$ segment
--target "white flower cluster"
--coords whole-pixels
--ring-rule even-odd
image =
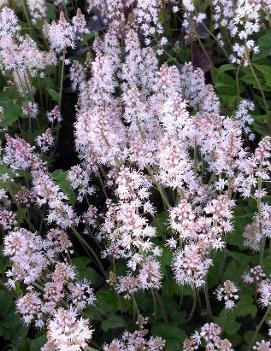
[[[205,323],[201,328],[199,332],[197,332],[188,339],[185,340],[183,344],[183,351],[192,351],[200,349],[205,346],[205,350],[230,351],[234,351],[232,345],[228,339],[222,339],[220,335],[221,335],[222,331],[219,325],[212,323]]]

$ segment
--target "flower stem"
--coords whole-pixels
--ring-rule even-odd
[[[256,339],[259,332],[262,326],[268,317],[269,314],[271,310],[271,306],[269,306],[266,311],[264,315],[257,326],[254,334],[251,340],[248,349],[247,347],[247,351],[251,351]]]
[[[213,318],[210,302],[208,288],[208,286],[207,281],[204,285],[204,293],[206,302],[207,312],[208,319],[212,319]]]
[[[157,305],[156,298],[154,292],[154,291],[152,288],[150,289],[153,300],[154,311],[153,313],[155,321],[157,318]]]
[[[155,289],[155,294],[157,298],[158,304],[160,305],[163,316],[164,321],[167,323],[168,323],[168,321],[166,311],[164,306],[163,301],[158,291],[156,290]]]
[[[59,94],[59,98],[58,103],[60,111],[61,109],[62,98],[63,92],[63,88],[64,74],[65,60],[65,56],[66,52],[64,48],[62,59],[61,62],[60,80]]]
[[[193,297],[193,302],[191,310],[188,317],[187,322],[188,323],[190,322],[194,314],[196,308],[197,300],[196,292],[195,287],[192,287]]]
[[[264,93],[263,88],[257,75],[255,71],[252,63],[249,56],[248,50],[246,48],[246,57],[248,61],[250,69],[254,78],[257,83],[259,89],[262,96],[264,106],[265,110],[265,111],[269,116],[270,112],[267,103],[266,98]]]
[[[101,262],[98,257],[94,250],[93,250],[87,242],[79,233],[74,227],[71,227],[72,230],[75,235],[82,245],[84,247],[90,252],[96,261],[96,262],[98,265],[104,276],[105,277],[106,277],[106,273]]]
[[[258,191],[257,202],[257,206],[259,221],[259,229],[261,237],[260,244],[260,258],[259,263],[262,267],[264,259],[264,255],[265,243],[266,239],[263,235],[262,228],[262,218],[261,213],[262,207],[261,198],[262,184],[262,180],[260,176],[258,179]],[[261,166],[260,168],[260,173],[261,171]]]

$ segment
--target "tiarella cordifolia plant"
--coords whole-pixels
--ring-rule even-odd
[[[231,62],[239,64],[249,65],[250,57],[252,53],[258,54],[259,48],[254,39],[254,35],[260,31],[261,26],[265,26],[264,20],[268,21],[269,12],[270,10],[270,1],[260,0],[253,1],[249,0],[239,0],[235,1],[229,0],[212,0],[210,3],[213,13],[212,19],[215,30],[218,30],[216,37],[219,44],[223,47],[227,45],[226,41],[229,37],[233,40],[232,47],[232,53],[229,57]],[[183,4],[186,19],[184,25],[187,31],[187,37],[192,38],[197,37],[197,24],[205,21],[207,17],[206,13],[202,13],[197,7],[196,2],[192,1],[183,0]]]
[[[239,117],[241,111],[250,111],[254,109],[253,105],[242,102],[244,96],[250,100],[248,93],[248,85],[253,88],[254,102],[251,104],[257,103],[258,115],[265,114],[270,116],[270,104],[268,100],[269,89],[268,85],[270,72],[268,58],[269,55],[268,46],[270,27],[270,1],[259,0],[255,1],[245,0],[236,1],[226,0],[213,0],[209,2],[199,2],[191,0],[183,0],[182,5],[184,16],[183,26],[186,40],[194,52],[194,60],[199,60],[199,63],[206,71],[211,70],[214,64],[213,55],[219,52],[224,59],[219,61],[219,68],[215,67],[212,71],[212,78],[226,108],[232,111],[237,108],[240,103],[238,110]],[[261,124],[264,118],[260,118]]]
[[[270,89],[267,60],[263,66],[256,61],[264,58],[261,31],[269,26],[270,3],[266,1],[153,1],[36,1],[0,1],[0,119],[2,124],[0,158],[0,223],[3,257],[0,262],[1,286],[0,295],[4,311],[0,313],[0,338],[11,343],[14,350],[71,351],[119,351],[270,350],[271,300],[270,256],[271,224],[270,185],[271,159],[271,140],[258,122],[268,123],[270,107],[267,94]]]

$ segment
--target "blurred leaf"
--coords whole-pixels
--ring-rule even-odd
[[[270,274],[271,274],[271,256],[269,255],[264,258],[264,263],[263,268],[264,266],[265,273]]]
[[[213,50],[211,47],[204,47],[204,49],[199,46],[192,46],[192,61],[195,66],[200,68],[204,71],[202,72],[207,72],[211,70],[213,66],[212,62]]]
[[[271,67],[266,65],[260,64],[254,64],[254,67],[260,72],[261,72],[262,75],[267,84],[267,85],[271,87]]]
[[[162,212],[160,212],[155,215],[151,223],[151,225],[155,227],[156,229],[156,236],[161,237],[165,237],[165,236],[169,229],[168,216],[166,212],[164,211]]]
[[[5,80],[4,76],[0,73],[0,92],[2,92],[4,88],[5,84]]]
[[[47,1],[46,3],[47,9],[47,15],[49,19],[54,20],[55,20],[56,16],[56,7],[52,4]]]
[[[254,300],[252,296],[248,295],[240,295],[240,300],[237,304],[233,311],[232,311],[236,317],[241,317],[249,315],[253,318],[255,317],[257,312],[257,308],[254,304]]]
[[[47,90],[50,96],[52,97],[53,101],[58,102],[59,100],[59,93],[54,90],[55,89],[49,88]]]
[[[72,262],[74,266],[75,266],[78,273],[78,278],[82,280],[85,279],[89,281],[90,281],[91,284],[94,285],[97,283],[98,275],[94,269],[90,267],[88,267],[88,265],[91,261],[89,258],[81,256],[82,257],[77,257],[72,259]]]
[[[213,267],[212,265],[208,272],[208,286],[211,288],[219,284],[219,276],[221,257],[222,259],[222,254],[221,252],[217,252],[215,256],[214,258],[213,256]]]
[[[232,259],[227,265],[226,270],[224,274],[224,278],[227,279],[237,282],[237,283],[242,282],[242,274],[247,271],[249,270],[249,262],[245,260],[241,261],[234,259]]]
[[[271,32],[267,32],[269,33],[266,33],[258,39],[258,40],[257,44],[259,48],[259,52],[257,54],[253,54],[253,62],[258,61],[270,55],[271,51]]]
[[[172,345],[175,344],[175,350],[178,349],[177,345],[181,345],[181,343],[185,340],[187,336],[185,332],[180,328],[178,327],[176,323],[162,323],[158,323],[153,325],[151,329],[151,334],[155,336],[159,336],[163,338]]]
[[[78,270],[82,270],[85,269],[86,266],[91,262],[90,258],[83,256],[78,256],[80,257],[76,257],[72,259],[72,263]]]
[[[22,113],[21,106],[14,103],[12,100],[8,99],[1,99],[0,97],[0,106],[3,107],[4,111],[4,115],[2,124],[1,126],[5,128],[16,122],[19,117]]]
[[[126,327],[127,326],[126,322],[121,316],[117,315],[108,315],[106,320],[103,320],[101,324],[102,329],[106,332],[110,329],[114,329],[122,327]]]
[[[67,172],[66,172],[61,169],[60,169],[53,171],[52,174],[53,179],[56,183],[61,189],[65,195],[67,195],[68,198],[72,205],[74,206],[76,202],[76,197],[75,193],[72,188],[68,179],[67,178]]]
[[[127,311],[130,305],[130,301],[126,299],[125,299],[115,292],[115,291],[103,288],[104,289],[99,290],[96,294],[97,299],[98,307],[106,313],[114,311]]]
[[[235,321],[235,315],[231,312],[233,311],[226,311],[224,308],[219,315],[219,317],[215,317],[214,319],[217,324],[221,327],[223,331],[230,335],[232,335],[236,333],[239,329],[241,325],[241,324]]]
[[[240,80],[245,83],[251,85],[254,89],[259,90],[260,90],[258,82],[256,81],[254,76],[250,68],[246,67],[245,67],[241,69],[242,74],[240,74]],[[263,75],[258,73],[257,76],[262,88],[263,88],[264,91],[271,91],[271,86],[267,82]],[[264,72],[264,69],[261,70]],[[256,66],[260,66],[262,65],[258,65]]]
[[[266,136],[271,134],[271,126],[269,120],[270,117],[266,115],[255,115],[254,118],[254,122],[253,126],[254,130],[262,136]]]
[[[197,22],[195,26],[195,29],[199,38],[204,39],[206,39],[210,37],[210,30],[208,30],[209,24],[206,18],[205,20],[204,18],[203,22]]]
[[[171,265],[173,255],[171,250],[170,249],[166,247],[165,249],[165,246],[163,250],[162,248],[162,254],[159,258],[159,260],[161,264],[161,270],[164,275],[165,272],[165,268]]]
[[[239,97],[235,77],[234,78],[227,72],[234,70],[235,66],[230,64],[226,64],[218,68],[214,68],[211,70],[211,74],[213,81],[214,86],[222,104],[226,109],[226,113],[232,113],[236,106],[239,101]],[[242,84],[239,84],[240,94],[243,90],[244,89]]]
[[[16,351],[27,351],[31,350],[31,340],[28,338],[21,340],[20,344],[18,345],[17,346]]]
[[[247,344],[251,344],[250,343],[255,333],[255,330],[249,330],[244,333],[244,339]],[[261,340],[263,340],[265,337],[259,333],[258,332],[255,342]]]
[[[235,70],[238,68],[235,65],[231,64],[225,64],[223,65],[222,65],[218,68],[215,70],[214,69],[215,79],[217,81],[219,80],[219,76],[224,73],[228,71]]]
[[[38,337],[31,341],[31,351],[40,351],[41,347],[45,344],[47,339],[45,334],[43,335],[42,335]]]

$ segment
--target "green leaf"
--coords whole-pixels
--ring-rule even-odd
[[[232,64],[225,64],[221,66],[220,66],[215,73],[215,79],[218,80],[219,76],[224,73],[228,71],[235,70],[238,68]]]
[[[231,335],[235,334],[240,328],[241,324],[235,321],[235,315],[230,310],[229,312],[224,309],[223,309],[220,314],[219,317],[214,317],[215,321],[222,329],[224,331],[228,334]]]
[[[255,332],[255,330],[249,330],[251,331],[246,331],[244,334],[244,339],[247,344],[250,344],[251,341],[254,336]],[[261,340],[265,339],[264,338],[264,336],[259,333],[258,332],[255,342]]]
[[[21,340],[19,345],[17,345],[16,350],[19,351],[29,351],[31,348],[31,340],[28,338],[24,338],[26,339]]]
[[[78,270],[84,270],[89,263],[91,262],[90,258],[83,256],[78,256],[80,257],[76,257],[72,259],[72,263],[77,269]]]
[[[268,86],[271,87],[271,67],[267,65],[259,64],[254,64],[254,67],[260,72],[261,72],[262,75]]]
[[[234,335],[239,330],[241,326],[241,324],[235,321],[231,320],[229,320],[224,327],[225,332],[230,335]]]
[[[232,96],[237,94],[237,89],[235,79],[234,79],[228,74],[223,71],[223,69],[220,70],[216,68],[213,68],[211,72],[214,83],[215,88],[217,89],[219,93],[223,95]],[[225,70],[227,70],[228,66],[227,67],[226,65]]]
[[[228,244],[236,246],[240,249],[244,249],[243,242],[243,233],[246,225],[252,221],[252,217],[253,217],[256,210],[256,207],[250,208],[246,200],[238,203],[234,210],[234,231],[229,234],[228,237]]]
[[[59,184],[59,186],[65,195],[67,195],[68,198],[72,205],[74,206],[76,202],[76,197],[75,193],[71,187],[69,180],[67,178],[67,172],[63,171],[62,169],[58,169],[53,172],[52,173],[53,180],[55,181],[58,186]]]
[[[97,283],[98,275],[94,269],[90,267],[88,267],[88,265],[91,261],[90,259],[86,257],[81,256],[72,259],[72,263],[76,268],[78,274],[78,278],[84,280],[82,279],[86,279],[91,282],[92,285],[95,285]]]
[[[161,264],[161,271],[164,275],[167,266],[168,268],[171,264],[173,255],[171,250],[169,248],[165,248],[164,246],[161,257],[159,257],[159,260]]]
[[[47,15],[49,19],[54,20],[56,17],[56,7],[52,4],[47,1]]]
[[[19,117],[22,113],[21,106],[14,103],[13,100],[7,98],[2,100],[0,96],[0,106],[3,107],[4,111],[3,121],[2,123],[2,127],[6,128],[18,120]]]
[[[98,307],[106,313],[112,312],[115,311],[127,311],[130,305],[130,301],[122,297],[114,291],[103,288],[96,293],[96,295],[98,303]]]
[[[156,229],[156,236],[159,237],[165,237],[165,235],[168,231],[169,226],[168,221],[168,217],[166,212],[164,211],[156,214],[151,223]]]
[[[58,102],[59,100],[59,93],[54,90],[55,89],[49,88],[47,90],[50,96],[52,97],[53,101]]]
[[[220,95],[220,98],[222,105],[226,107],[231,109],[235,108],[239,101],[239,96],[237,95],[229,96],[231,95]],[[228,91],[228,88],[223,87],[224,90],[225,88],[225,91]],[[232,112],[233,111],[229,112],[232,113]]]
[[[218,251],[213,259],[213,264],[208,273],[208,286],[211,288],[219,284],[219,278],[220,264],[222,257],[222,253]]]
[[[113,315],[108,315],[106,320],[104,320],[101,324],[102,329],[106,332],[110,329],[114,329],[122,327],[126,327],[127,326],[126,322],[122,317],[118,315],[112,314]]]
[[[249,262],[246,260],[240,260],[232,259],[227,265],[226,270],[224,274],[224,279],[228,279],[234,281],[238,283],[242,283],[242,278],[241,278],[243,273],[249,270]]]
[[[6,270],[6,269],[10,264],[8,259],[2,255],[0,255],[0,274],[4,274]],[[3,245],[1,245],[0,248],[1,252],[3,252]]]
[[[19,223],[23,223],[24,222],[25,214],[26,210],[25,212],[25,208],[20,207],[17,211],[16,216],[19,222]]]
[[[40,351],[41,347],[45,344],[47,339],[45,334],[43,335],[42,335],[38,337],[31,341],[31,351]]]
[[[253,318],[255,318],[257,312],[257,308],[254,304],[254,300],[252,296],[248,295],[240,295],[240,300],[237,304],[233,311],[234,315],[237,317],[241,317],[249,315]]]
[[[262,136],[267,136],[271,134],[271,128],[269,120],[270,117],[267,115],[255,115],[254,118],[254,124],[253,126],[255,131],[259,133]]]
[[[18,93],[16,88],[14,87],[5,87],[4,91],[2,91],[0,97],[1,97],[0,101],[2,101],[2,99],[7,99],[14,100],[18,99]]]
[[[255,61],[253,62],[261,60],[263,58],[267,57],[271,52],[271,32],[267,32],[269,33],[266,33],[262,36],[259,38],[257,43],[259,48],[259,53],[253,55],[253,59],[251,60]]]
[[[240,80],[245,83],[251,85],[254,89],[259,90],[259,85],[254,76],[252,73],[250,68],[244,67],[246,68],[242,68],[242,73],[240,76]],[[263,67],[262,70],[261,74],[258,73],[257,76],[260,83],[264,91],[271,91],[271,87],[269,83],[268,84],[263,73],[265,70]],[[263,66],[261,65],[254,65],[255,69],[256,67],[257,66]]]
[[[152,335],[159,336],[163,338],[167,341],[175,341],[175,347],[177,343],[181,343],[187,338],[186,333],[182,329],[178,327],[176,323],[162,323],[160,322],[152,326],[151,331]]]
[[[95,38],[96,33],[95,31],[91,31],[91,32],[85,35],[84,36],[83,41],[79,44],[82,46],[87,45],[90,43],[88,42]]]
[[[4,324],[5,330],[4,337],[7,339],[12,339],[14,343],[15,344],[20,345],[23,338],[25,338],[28,333],[28,328],[24,326],[23,327],[21,320],[16,316],[14,312],[13,312],[10,317],[10,318],[9,322],[5,321],[5,326]]]
[[[266,257],[265,257],[263,266],[265,271],[265,273],[270,274],[271,274],[271,256],[269,255]]]

